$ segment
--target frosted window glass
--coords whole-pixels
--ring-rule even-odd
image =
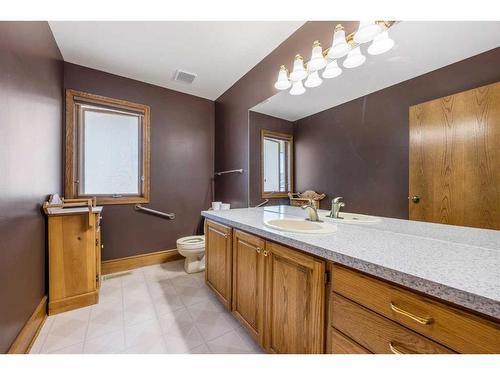
[[[139,186],[140,179],[139,172],[140,168],[139,157],[139,138],[141,121],[140,116],[109,112],[99,112],[84,110],[83,133],[83,161],[82,165],[83,195],[137,195],[141,193]]]
[[[280,163],[279,159],[280,153],[280,147],[279,142],[272,140],[268,139],[264,139],[264,191],[269,192],[275,192],[279,191],[280,179]]]

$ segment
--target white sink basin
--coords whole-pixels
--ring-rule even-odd
[[[367,215],[350,213],[341,212],[339,215],[341,217],[337,218],[330,218],[335,222],[350,224],[365,224],[376,223],[380,222],[380,218]]]
[[[330,223],[322,222],[316,222],[308,221],[304,219],[299,219],[288,218],[284,219],[269,219],[264,221],[264,224],[269,227],[278,230],[289,232],[309,234],[326,234],[335,232],[337,229],[335,225]]]

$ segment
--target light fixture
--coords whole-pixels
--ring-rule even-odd
[[[321,44],[317,39],[316,41],[314,41],[312,49],[311,58],[307,65],[307,67],[310,72],[314,72],[323,68],[326,66],[327,62],[323,55],[323,52]]]
[[[367,52],[372,55],[378,55],[386,52],[392,49],[394,45],[394,40],[391,39],[388,34],[388,30],[385,30],[376,36],[370,46],[368,47]]]
[[[290,91],[290,94],[295,96],[298,95],[302,95],[306,90],[303,85],[301,80],[297,80],[299,81],[294,82]]]
[[[351,48],[349,44],[347,43],[345,33],[343,26],[339,24],[335,28],[332,44],[329,50],[328,54],[328,58],[332,59],[339,58],[343,57],[349,52]]]
[[[308,77],[304,83],[304,86],[308,88],[312,88],[320,86],[322,82],[322,80],[319,76],[318,71],[314,71],[316,72],[310,73]]]
[[[353,68],[357,67],[361,65],[365,62],[366,58],[361,52],[360,47],[358,46],[351,50],[348,54],[347,58],[344,60],[343,65],[346,68]]]
[[[300,81],[307,77],[307,72],[304,67],[304,62],[302,57],[299,53],[295,57],[293,66],[293,70],[291,74],[290,75],[290,80],[293,82]]]
[[[324,79],[331,79],[342,74],[339,59],[345,57],[342,62],[343,67],[351,69],[360,66],[365,63],[366,57],[361,51],[360,45],[372,41],[367,50],[370,55],[377,55],[389,51],[395,44],[388,34],[388,29],[394,26],[399,21],[360,21],[358,29],[347,36],[342,25],[336,25],[333,36],[332,44],[325,55],[319,40],[314,41],[310,60],[305,62],[300,53],[296,55],[293,62],[293,68],[290,74],[285,66],[281,66],[274,87],[279,90],[285,90],[291,88],[288,92],[292,95],[301,95],[305,93],[307,88],[312,88],[320,86]]]
[[[274,85],[275,88],[279,90],[285,90],[291,87],[291,84],[288,78],[288,72],[287,68],[283,65],[281,65],[279,73],[278,78],[275,84]]]
[[[358,30],[354,35],[353,39],[355,43],[360,44],[368,42],[374,39],[375,36],[381,32],[381,28],[376,22],[372,21],[360,21]]]
[[[327,64],[327,65],[325,69],[322,74],[322,77],[326,79],[333,78],[338,76],[342,73],[342,69],[338,66],[337,60],[334,60]]]

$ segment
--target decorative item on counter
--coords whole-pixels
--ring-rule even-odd
[[[218,201],[214,202],[212,202],[212,210],[220,210],[221,208],[222,202]]]
[[[229,210],[230,208],[230,204],[228,203],[222,203],[220,209],[223,210]]]
[[[311,190],[308,190],[302,193],[288,193],[290,201],[290,206],[301,206],[309,203],[313,203],[316,208],[319,208],[319,201],[323,199],[327,196],[325,194],[321,194]]]

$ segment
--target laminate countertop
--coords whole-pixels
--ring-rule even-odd
[[[337,231],[330,234],[301,234],[276,230],[265,226],[264,220],[283,218],[306,217],[306,212],[299,207],[283,206],[271,206],[269,207],[236,209],[216,211],[203,211],[202,216],[215,221],[347,266],[492,317],[500,319],[500,231],[377,217],[377,222],[366,224],[335,223]],[[328,211],[318,210],[321,219],[327,222],[334,223],[333,219],[325,218]]]

